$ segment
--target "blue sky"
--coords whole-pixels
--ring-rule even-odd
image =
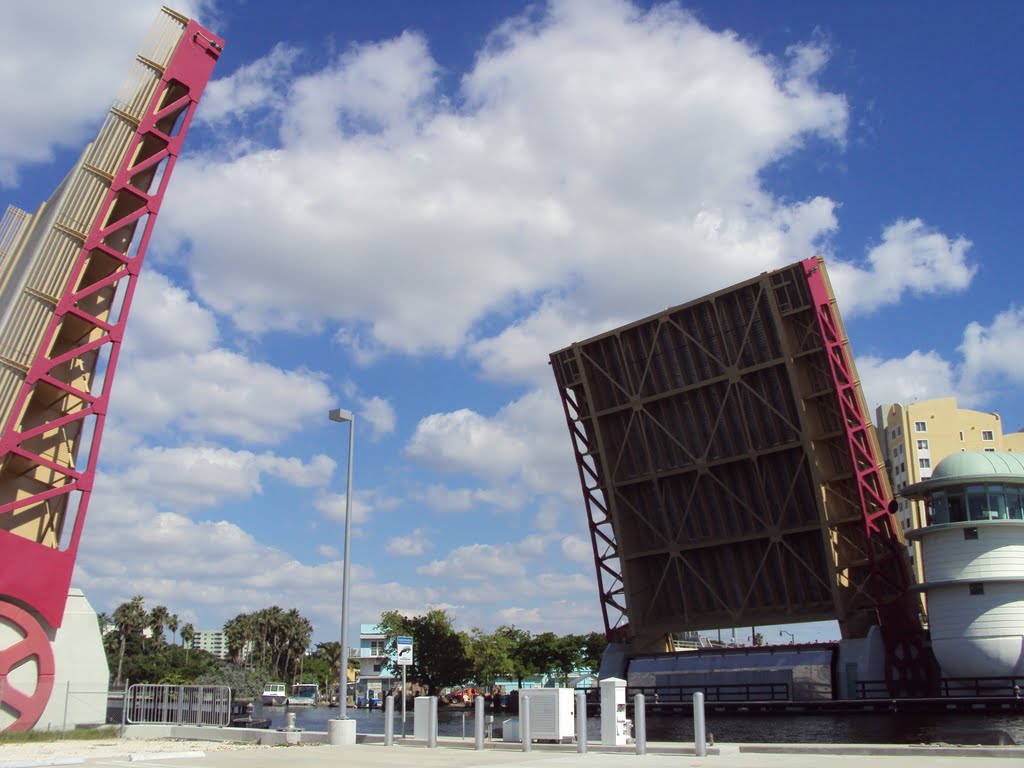
[[[165,199],[132,312],[75,580],[99,611],[139,593],[204,629],[268,604],[297,607],[314,622],[318,641],[337,636],[347,428],[327,421],[330,407],[356,412],[352,625],[376,620],[382,611],[447,608],[462,629],[511,623],[534,631],[585,632],[602,628],[581,492],[547,355],[575,341],[808,256],[826,256],[869,404],[955,395],[963,406],[1000,412],[1007,432],[1024,426],[1024,310],[1019,299],[1020,247],[1014,220],[1023,168],[1019,148],[1022,9],[1019,3],[708,2],[672,5],[601,0],[554,2],[194,2],[178,4],[228,41]],[[17,0],[0,14],[0,204],[35,209],[97,129],[160,3],[108,0],[79,4]],[[827,624],[794,629],[803,641],[836,636]]]

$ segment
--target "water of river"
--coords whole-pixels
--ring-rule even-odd
[[[1024,745],[1024,716],[1018,714],[958,713],[917,714],[905,713],[864,713],[801,715],[765,715],[746,713],[725,716],[709,712],[705,726],[717,743],[801,743],[857,744],[984,743],[996,732],[1005,732],[1017,745]],[[257,707],[253,717],[270,717],[272,728],[284,727],[286,712],[295,712],[297,727],[312,731],[327,731],[327,720],[338,717],[338,708],[318,707]],[[647,714],[647,738],[651,741],[693,741],[692,715],[651,714]],[[473,709],[441,708],[438,714],[440,736],[474,738]],[[379,734],[384,733],[384,715],[381,710],[349,709],[349,717],[356,720],[358,733]],[[600,718],[591,716],[588,720],[588,739],[600,740]],[[413,734],[413,713],[411,707],[407,711],[405,734]],[[396,712],[394,734],[402,734],[401,712]],[[495,725],[516,715],[505,713],[494,714]]]

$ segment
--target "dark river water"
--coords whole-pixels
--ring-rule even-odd
[[[707,714],[706,730],[719,743],[917,744],[925,743],[999,743],[991,740],[1002,731],[1018,745],[1024,745],[1024,714],[953,713],[921,714],[877,713],[860,713],[782,716],[747,713],[732,715]],[[327,731],[327,720],[338,718],[338,709],[325,707],[257,707],[253,717],[270,717],[272,728],[284,727],[286,712],[295,712],[297,727],[312,731]],[[693,741],[692,715],[652,714],[647,714],[647,737],[649,741]],[[440,736],[474,739],[474,718],[472,709],[442,708],[438,712]],[[384,715],[381,710],[349,709],[348,717],[357,721],[357,733],[384,734]],[[591,716],[588,720],[588,739],[600,740],[600,719]],[[411,705],[407,710],[405,733],[410,737],[413,732],[413,714]],[[495,726],[516,715],[498,712],[494,717]],[[400,710],[395,716],[395,737],[402,733]]]

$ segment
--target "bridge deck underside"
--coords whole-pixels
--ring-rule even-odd
[[[608,511],[604,521],[591,510],[592,533],[606,532],[594,540],[600,580],[602,559],[618,567],[619,589],[602,589],[606,601],[627,614],[630,636],[654,638],[667,632],[839,618],[846,623],[872,603],[865,591],[869,561],[862,514],[827,361],[799,264],[555,352],[552,361],[575,439],[588,505]],[[613,559],[599,553],[601,543],[615,550]],[[605,605],[609,631],[616,626]],[[847,634],[863,634],[864,626]]]

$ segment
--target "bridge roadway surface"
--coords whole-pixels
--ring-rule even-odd
[[[833,768],[858,768],[869,762],[872,768],[1003,768],[1024,765],[1024,747],[1006,746],[1002,747],[790,744],[724,745],[709,747],[707,757],[696,757],[692,743],[648,743],[646,755],[637,755],[634,746],[620,747],[588,746],[588,753],[580,754],[574,745],[534,745],[530,752],[523,752],[519,744],[489,742],[484,750],[476,750],[472,741],[439,738],[437,748],[428,748],[425,742],[409,740],[387,747],[381,742],[339,746],[320,744],[283,745],[271,748],[228,751],[146,753],[144,741],[135,742],[123,756],[5,763],[0,752],[0,767],[31,768],[50,765],[125,766],[143,761],[154,768],[331,768],[339,765],[370,766],[415,766],[419,768],[487,768],[493,766],[528,765],[532,768],[586,766],[593,768],[641,766],[671,766],[693,768]]]

